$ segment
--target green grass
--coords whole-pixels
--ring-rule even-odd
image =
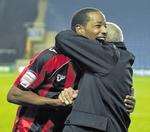
[[[134,113],[131,115],[132,121],[131,125],[129,130],[131,130],[128,132],[150,132],[150,87],[149,89],[150,85],[150,77],[135,77],[134,80],[134,86],[136,90],[135,92],[136,100],[136,105]]]
[[[150,92],[150,77],[135,77],[134,80],[134,86],[136,90],[135,92],[136,94],[136,107],[134,112],[131,116],[132,118],[132,122],[130,127],[129,132],[150,132]],[[11,73],[0,73],[0,120],[1,118],[0,125],[0,132],[11,132],[16,113],[16,110],[17,106],[12,104],[8,103],[6,99],[7,93],[13,82],[17,74]]]
[[[11,132],[12,128],[16,113],[16,110],[17,106],[7,102],[7,93],[11,86],[16,76],[16,74],[8,73],[0,73],[0,120],[1,118],[0,125],[0,132]]]

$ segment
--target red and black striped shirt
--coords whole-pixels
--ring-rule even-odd
[[[55,50],[52,47],[51,49],[47,49],[38,54],[32,58],[29,64],[18,77],[15,82],[14,85],[22,89],[27,90],[31,90],[41,96],[49,97],[51,98],[53,94],[51,93],[59,92],[65,88],[71,87],[75,86],[74,85],[76,74],[72,64],[71,59],[61,54],[57,54]],[[63,124],[67,115],[70,110],[70,109],[66,108],[62,109],[54,108],[47,108],[32,106],[20,106],[18,109],[17,115],[13,131],[18,132],[22,132],[37,131],[44,132],[59,131],[63,128]]]

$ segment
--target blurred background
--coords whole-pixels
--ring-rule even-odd
[[[38,0],[0,0],[0,98],[0,119],[1,117],[0,126],[0,132],[11,132],[11,130],[16,112],[17,105],[10,104],[6,101],[6,97],[7,93],[13,82],[17,76],[19,71],[27,64],[29,59],[36,53],[46,48],[48,48],[54,45],[54,38],[56,34],[60,31],[64,29],[69,29],[71,17],[75,11],[81,8],[88,7],[93,7],[101,9],[106,16],[107,20],[115,23],[121,26],[123,31],[126,44],[129,50],[133,52],[136,57],[136,60],[134,64],[134,80],[135,94],[137,102],[135,110],[133,114],[131,114],[132,122],[130,127],[129,132],[150,132],[150,108],[149,104],[150,96],[150,77],[150,34],[149,28],[150,18],[150,1],[146,0],[139,1],[135,0],[128,0],[124,1],[116,0],[107,1],[101,0]]]

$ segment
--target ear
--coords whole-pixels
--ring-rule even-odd
[[[82,35],[86,34],[85,33],[84,26],[83,26],[79,24],[77,24],[75,28],[77,34]]]

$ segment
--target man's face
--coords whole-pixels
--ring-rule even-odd
[[[90,12],[89,14],[88,12],[89,20],[86,25],[82,27],[83,29],[83,33],[82,35],[88,38],[93,40],[97,38],[104,39],[105,41],[106,35],[106,22],[105,17],[101,14],[99,13],[101,12]]]

